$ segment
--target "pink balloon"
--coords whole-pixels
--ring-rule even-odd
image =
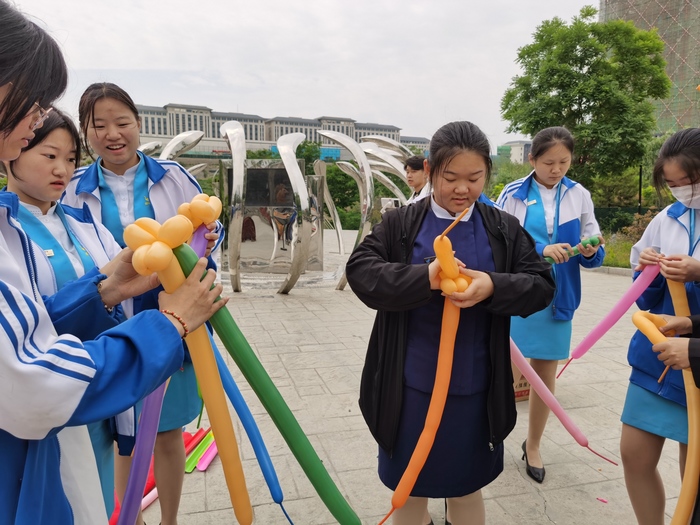
[[[588,440],[582,432],[566,413],[554,396],[528,362],[512,339],[510,339],[510,352],[512,360],[523,375],[528,381],[537,394],[545,403],[556,416],[565,428],[578,444],[585,447],[596,455],[617,466],[616,463],[590,448]]]
[[[205,471],[218,453],[218,449],[215,441],[212,442],[208,449],[204,453],[201,457],[196,466],[197,470],[201,471]]]
[[[141,507],[142,512],[144,510],[153,503],[157,498],[158,500],[158,492],[157,488],[152,489],[142,500]]]
[[[577,359],[583,356],[612,326],[616,324],[619,320],[648,287],[658,274],[660,269],[659,265],[650,265],[644,267],[644,269],[625,294],[620,299],[613,308],[593,329],[572,352],[572,358]]]

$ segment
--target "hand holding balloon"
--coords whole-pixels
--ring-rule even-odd
[[[700,261],[697,260],[687,255],[679,254],[681,255],[670,255],[660,258],[659,263],[661,272],[663,276],[670,280],[681,282],[688,282],[700,280]]]
[[[471,282],[471,277],[465,274],[460,274],[460,265],[465,266],[455,258],[450,239],[447,237],[447,233],[465,216],[469,209],[467,207],[442,234],[435,238],[433,247],[435,252],[437,262],[441,271],[439,272],[440,282],[440,288],[446,296],[450,296],[456,292],[461,292],[465,291]]]
[[[466,308],[471,307],[493,295],[494,289],[493,281],[488,273],[461,268],[461,272],[469,282],[468,288],[463,291],[457,291],[447,297],[456,306],[460,308]]]
[[[639,253],[638,263],[634,270],[635,271],[643,271],[645,266],[650,266],[659,265],[660,262],[664,255],[659,253],[652,247],[647,247]]]
[[[193,223],[194,234],[190,243],[192,247],[199,256],[208,257],[220,235],[216,233],[212,233],[216,226],[216,219],[220,216],[222,209],[222,203],[218,197],[203,194],[199,194],[194,197],[190,203],[184,203],[178,207],[178,213],[186,217]]]
[[[216,273],[212,270],[206,270],[208,260],[201,258],[197,263],[195,269],[180,287],[171,294],[160,292],[158,299],[160,309],[166,309],[177,313],[186,323],[189,330],[193,331],[202,325],[228,302],[229,298],[223,298],[217,301],[223,290],[222,284],[218,284],[212,287],[215,281]],[[168,315],[168,317],[178,329],[182,328],[177,320]],[[206,271],[204,278],[200,282],[199,277]]]
[[[135,270],[132,264],[133,251],[126,247],[115,257],[108,263],[99,270],[108,277],[102,281],[100,292],[101,297],[105,305],[110,306],[114,306],[129,298],[142,294],[156,287],[159,283],[157,275],[153,273],[142,276]]]
[[[658,358],[661,361],[668,367],[678,370],[684,369],[690,367],[689,356],[689,338],[671,338],[666,341],[652,345],[652,350],[659,353]]]
[[[593,236],[583,240],[577,246],[572,248],[570,244],[566,243],[561,243],[549,245],[544,248],[543,253],[545,260],[551,264],[567,262],[569,258],[581,254],[587,257],[591,257],[603,242],[603,238],[599,236]]]
[[[665,323],[663,326],[658,326],[661,333],[669,337],[692,333],[692,323],[689,317],[665,315],[666,314],[659,314],[658,317],[662,318]]]

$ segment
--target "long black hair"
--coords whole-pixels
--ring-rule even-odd
[[[0,104],[0,135],[8,135],[26,116],[36,103],[46,108],[66,90],[68,75],[65,61],[56,41],[36,24],[28,19],[5,0],[0,0],[0,86],[5,86],[11,83],[8,94]]]
[[[664,170],[664,166],[668,161],[675,160],[687,176],[692,184],[697,184],[700,179],[700,128],[688,128],[677,132],[665,141],[659,152],[653,171],[653,183],[658,193],[665,187]]]

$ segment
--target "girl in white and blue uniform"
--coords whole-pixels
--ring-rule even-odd
[[[651,348],[651,344],[643,334],[637,331],[630,342],[628,357],[632,370],[623,412],[621,416],[622,426],[620,448],[628,494],[638,520],[646,523],[663,524],[666,498],[662,479],[656,467],[666,438],[679,442],[679,463],[682,477],[687,452],[688,430],[686,399],[682,374],[679,370],[669,370],[662,381],[658,380],[665,368]],[[646,265],[660,265],[660,273],[637,301],[638,308],[658,314],[673,314],[674,310],[666,279],[684,282],[691,314],[700,314],[700,128],[690,128],[676,133],[663,144],[654,167],[653,184],[660,192],[667,186],[677,201],[663,210],[650,222],[640,240],[632,248],[630,259],[636,278]]]
[[[137,277],[130,263],[130,253],[126,250],[105,267],[91,269],[81,278],[68,283],[53,297],[42,297],[37,286],[37,267],[33,247],[17,219],[20,205],[16,194],[0,191],[0,367],[0,518],[0,523],[18,525],[105,525],[107,520],[94,461],[86,459],[91,446],[85,424],[102,420],[122,411],[153,390],[182,365],[184,354],[181,339],[186,329],[173,316],[156,311],[145,312],[118,326],[117,305],[134,293],[141,293],[154,283],[152,279]],[[4,1],[0,3],[0,161],[13,161],[30,141],[46,116],[45,108],[66,89],[67,69],[58,45],[48,34]],[[200,284],[196,276],[174,294],[162,294],[160,307],[177,312],[193,330],[220,307],[208,290],[216,277],[212,273]],[[83,343],[74,334],[85,334],[91,338],[106,330],[96,340]],[[157,337],[161,344],[155,349],[146,335]]]
[[[140,124],[138,112],[130,96],[118,86],[108,83],[98,83],[88,87],[81,97],[79,108],[80,126],[88,148],[99,156],[92,166],[78,170],[66,190],[62,202],[77,207],[88,206],[94,218],[107,227],[119,244],[123,244],[122,234],[125,227],[141,217],[150,217],[161,223],[177,214],[177,208],[202,192],[195,178],[176,162],[153,159],[138,152]],[[192,362],[187,362],[171,379],[165,397],[154,452],[154,468],[163,525],[175,524],[183,480],[185,455],[180,429],[198,416],[202,405],[198,392]],[[135,313],[155,306],[155,294],[147,294],[134,300]],[[121,467],[117,462],[117,493],[121,498],[128,476],[128,466]],[[213,248],[221,230],[213,223],[207,235],[209,242],[207,257]]]
[[[122,250],[111,235],[101,224],[94,222],[87,207],[81,210],[62,205],[57,202],[77,167],[80,156],[80,140],[78,130],[69,118],[54,108],[18,159],[7,164],[8,180],[7,190],[18,195],[21,205],[18,209],[18,217],[23,229],[31,239],[37,267],[37,279],[41,295],[54,295],[68,282],[75,280],[94,268],[104,266]],[[117,441],[123,447],[133,446],[135,430],[135,410],[131,408],[118,416],[88,425],[108,516],[112,513],[114,505],[114,468],[113,435],[118,435]],[[132,317],[132,300],[124,301],[125,315]],[[120,320],[126,320],[125,316],[120,313]]]
[[[538,254],[554,259],[553,272],[556,283],[555,297],[548,308],[526,318],[513,317],[511,328],[511,337],[550,390],[554,392],[556,371],[559,360],[569,358],[573,316],[581,301],[580,268],[593,268],[601,266],[605,255],[602,236],[594,214],[594,208],[589,191],[565,176],[572,162],[574,144],[572,134],[562,126],[541,130],[533,139],[529,159],[534,171],[529,176],[506,185],[498,199],[497,206],[518,218],[521,224],[535,240]],[[540,443],[550,410],[535,392],[531,390],[529,408],[529,425],[527,439],[522,445],[523,458],[526,462],[526,473],[537,482],[543,483],[545,471],[540,455]],[[597,235],[601,244],[594,246],[583,246],[580,240]],[[572,256],[572,248],[577,247],[581,255]]]

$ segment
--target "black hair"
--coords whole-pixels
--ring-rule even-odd
[[[415,155],[408,158],[404,163],[404,170],[408,167],[416,171],[424,169],[424,165],[425,157],[422,155]]]
[[[95,104],[102,99],[113,99],[126,105],[133,114],[137,121],[140,121],[138,110],[129,94],[123,89],[115,84],[106,82],[100,83],[93,83],[85,90],[80,99],[79,104],[79,123],[83,138],[85,151],[90,152],[88,140],[88,129],[90,124],[94,124],[94,118]]]
[[[442,172],[453,158],[463,151],[472,151],[482,156],[486,165],[485,185],[489,183],[492,167],[492,160],[490,154],[490,146],[486,135],[473,123],[466,121],[458,121],[446,124],[436,131],[430,141],[429,160],[431,182],[435,187],[434,178]]]
[[[574,138],[570,131],[564,127],[557,126],[543,129],[534,136],[532,143],[530,153],[531,158],[535,160],[548,151],[549,149],[557,144],[563,144],[573,155],[574,147]]]
[[[26,147],[22,149],[22,153],[29,151],[43,142],[51,132],[57,129],[65,129],[70,135],[75,145],[75,167],[79,167],[80,161],[81,149],[80,136],[77,127],[70,117],[57,109],[53,108],[44,122],[42,126],[35,131],[35,135],[31,142]],[[13,168],[15,161],[10,161],[10,167]]]
[[[653,183],[655,188],[660,191],[665,187],[664,170],[664,166],[667,162],[672,160],[676,161],[687,176],[692,184],[696,184],[700,179],[700,128],[689,128],[677,132],[665,141],[660,150],[653,169]]]
[[[68,75],[65,61],[58,45],[55,40],[36,24],[28,19],[5,0],[0,0],[0,86],[11,84],[8,94],[0,104],[0,134],[7,136],[27,115],[36,103],[46,108],[66,90]]]

